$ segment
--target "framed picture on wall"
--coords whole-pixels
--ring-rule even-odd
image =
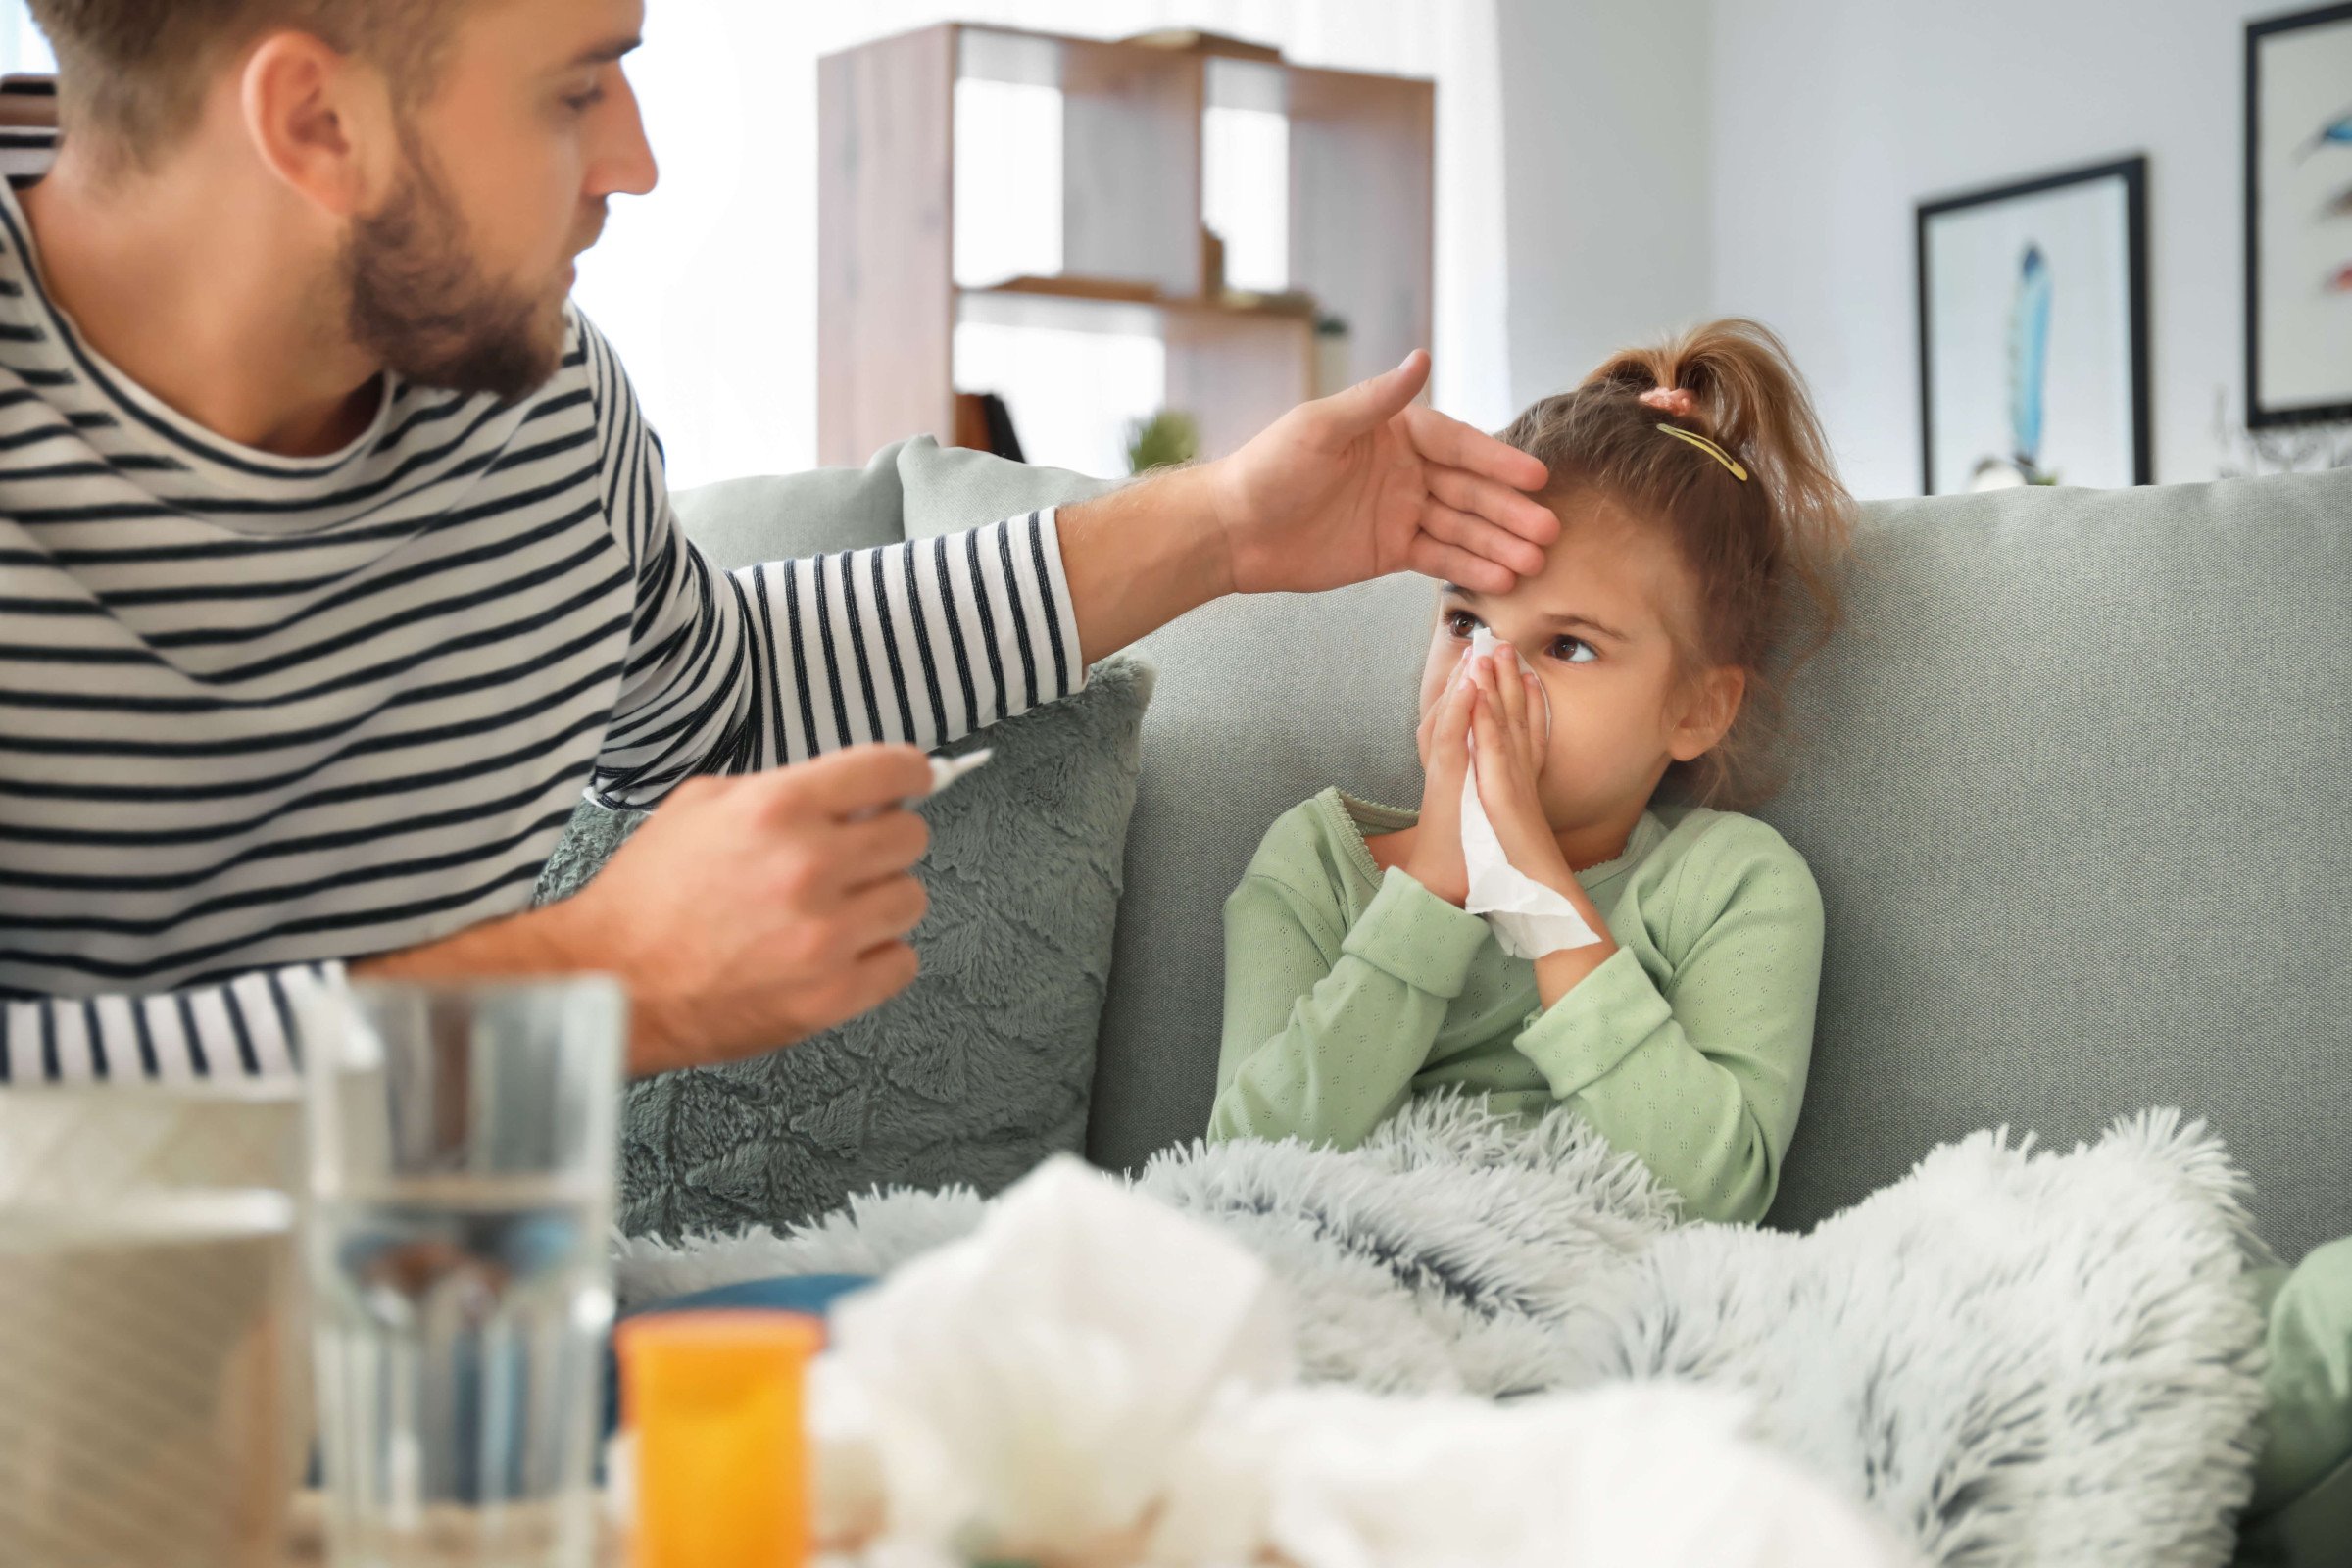
[[[2252,22],[2246,28],[2245,147],[2246,345],[2249,426],[2261,427],[2310,420],[2352,418],[2352,3]]]
[[[1929,495],[2032,483],[2114,487],[2152,482],[2145,208],[2146,159],[2139,156],[1923,202],[1916,208],[1923,486]]]

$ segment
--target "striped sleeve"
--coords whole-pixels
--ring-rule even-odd
[[[341,963],[323,962],[250,972],[213,986],[146,995],[0,1000],[0,1085],[58,1084],[131,1081],[183,1085],[204,1081],[285,1079],[298,1069],[301,1058],[299,1020],[312,1000],[346,981]]]
[[[639,589],[620,699],[590,790],[605,806],[647,808],[695,773],[747,773],[869,741],[907,742],[929,750],[1077,689],[1086,678],[1054,511],[1048,509],[967,533],[720,572],[684,537],[669,501],[661,450],[609,345],[583,319],[610,516],[628,544]]]

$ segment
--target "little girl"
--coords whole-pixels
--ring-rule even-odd
[[[1681,1195],[1690,1217],[1755,1222],[1771,1204],[1805,1085],[1822,954],[1823,906],[1805,861],[1774,829],[1739,811],[1769,795],[1768,741],[1781,684],[1838,622],[1829,575],[1848,540],[1850,511],[1802,382],[1775,335],[1753,322],[1727,319],[1651,350],[1620,353],[1573,390],[1523,413],[1503,438],[1544,462],[1562,532],[1542,572],[1499,596],[1443,587],[1421,688],[1422,810],[1410,813],[1326,790],[1275,821],[1227,905],[1227,994],[1211,1139],[1298,1137],[1349,1148],[1423,1091],[1468,1092],[1528,1120],[1564,1103]],[[2352,1237],[2250,1277],[2267,1314],[2267,1428],[2245,1540],[2269,1561],[2352,1565]],[[1512,868],[1567,899],[1599,940],[1523,958],[1508,956],[1465,903],[1461,809],[1466,772],[1474,767],[1478,797]],[[1490,658],[1469,651],[1482,627],[1503,645]],[[1816,634],[1793,647],[1792,629],[1809,615]]]
[[[1421,692],[1422,808],[1416,815],[1328,790],[1277,819],[1227,905],[1226,1021],[1210,1137],[1304,1138],[1348,1148],[1422,1091],[1477,1092],[1495,1109],[1528,1117],[1569,1103],[1617,1148],[1634,1152],[1701,1218],[1758,1220],[1771,1202],[1804,1090],[1824,939],[1821,899],[1804,860],[1774,829],[1738,811],[1767,795],[1767,728],[1790,662],[1771,658],[1807,601],[1824,636],[1837,617],[1828,576],[1848,536],[1850,501],[1835,474],[1807,392],[1777,338],[1758,324],[1731,319],[1607,362],[1578,388],[1528,409],[1502,438],[1545,462],[1562,533],[1543,571],[1502,596],[1442,589]],[[1479,797],[1513,868],[1570,900],[1598,940],[1528,959],[1508,956],[1465,902],[1460,813],[1465,771],[1474,758]],[[1481,627],[1505,645],[1488,658],[1468,653]]]

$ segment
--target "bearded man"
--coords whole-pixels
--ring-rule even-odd
[[[657,446],[611,346],[567,303],[575,257],[598,238],[611,197],[651,191],[658,173],[621,63],[638,44],[642,0],[30,0],[58,54],[61,139],[8,132],[0,248],[0,1082],[265,1075],[292,1070],[298,993],[359,975],[429,980],[610,971],[630,990],[633,1071],[718,1060],[811,1034],[881,1003],[912,979],[924,825],[901,804],[926,789],[925,750],[1080,685],[1089,663],[1219,594],[1317,590],[1409,568],[1496,592],[1539,565],[1557,523],[1525,494],[1545,479],[1536,462],[1415,403],[1427,359],[1288,416],[1234,457],[948,540],[719,573],[679,533]],[[531,911],[532,884],[582,793],[611,806],[661,808],[581,897]]]

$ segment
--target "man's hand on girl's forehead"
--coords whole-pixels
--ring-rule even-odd
[[[1313,592],[1408,570],[1499,594],[1540,569],[1561,527],[1554,514],[1532,496],[1549,477],[1542,461],[1416,402],[1429,379],[1430,358],[1417,350],[1399,368],[1334,396],[1297,408],[1233,456],[1200,470],[1227,546],[1231,589],[1240,592]]]
[[[1423,405],[1412,404],[1403,416],[1427,468],[1432,507],[1424,521],[1424,543],[1466,546],[1474,559],[1501,566],[1508,576],[1481,571],[1485,591],[1503,592],[1544,568],[1544,548],[1557,538],[1561,526],[1555,514],[1533,496],[1548,482],[1548,470],[1539,459]],[[1431,576],[1449,577],[1442,563],[1454,557],[1444,551],[1425,552],[1438,566],[1415,563],[1413,568]],[[1465,529],[1461,536],[1430,524],[1446,523]]]

